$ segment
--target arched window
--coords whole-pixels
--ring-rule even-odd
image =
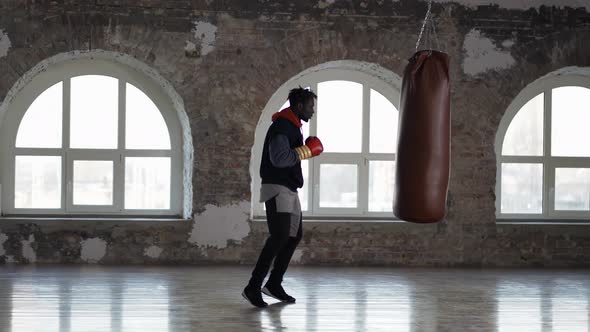
[[[510,106],[502,120],[496,138],[497,171],[496,194],[497,215],[499,219],[590,219],[590,143],[590,132],[587,127],[590,122],[590,75],[564,70],[537,80],[521,92]]]
[[[323,141],[324,151],[320,156],[302,162],[305,185],[299,192],[304,216],[323,217],[379,217],[391,219],[395,171],[395,155],[397,148],[397,135],[399,88],[401,80],[398,76],[380,67],[351,61],[331,63],[309,69],[284,84],[273,96],[266,106],[257,128],[251,163],[253,207],[254,216],[264,216],[264,205],[258,202],[260,185],[259,168],[263,141],[273,113],[289,106],[287,99],[289,90],[299,86],[311,88],[318,96],[316,113],[310,122],[303,124],[303,136],[316,135]]]
[[[2,213],[10,215],[74,215],[78,214],[111,215],[178,216],[183,214],[183,189],[182,130],[172,102],[158,84],[142,72],[117,62],[93,58],[65,61],[49,66],[24,85],[10,103],[2,123]]]

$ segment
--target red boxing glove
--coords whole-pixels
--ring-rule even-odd
[[[309,136],[305,141],[305,145],[309,147],[311,151],[313,157],[320,155],[323,151],[323,146],[319,138],[318,138],[314,136]]]
[[[323,146],[321,142],[318,138],[314,136],[309,136],[305,141],[305,145],[295,148],[300,160],[308,159],[317,156],[323,152]]]

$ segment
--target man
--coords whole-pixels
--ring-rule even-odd
[[[287,294],[281,284],[289,263],[296,248],[302,237],[302,214],[297,189],[303,187],[303,178],[301,166],[301,161],[318,155],[323,151],[322,142],[316,137],[308,137],[304,145],[301,131],[302,121],[308,122],[313,115],[316,96],[311,90],[300,88],[290,90],[288,98],[290,107],[274,114],[272,118],[273,122],[267,132],[264,143],[260,172],[262,182],[260,196],[260,202],[265,202],[268,229],[270,234],[261,252],[249,282],[241,295],[256,307],[265,307],[269,305],[262,299],[261,290],[262,285],[274,258],[274,266],[269,278],[262,291],[265,294],[287,303],[295,303],[295,298]]]

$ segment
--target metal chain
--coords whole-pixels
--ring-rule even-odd
[[[440,42],[439,42],[436,30],[432,16],[432,12],[431,12],[433,0],[429,0],[427,12],[424,19],[415,48],[416,52],[417,52],[421,41],[426,28],[426,38],[432,47],[432,39],[433,35],[439,50],[440,48]]]
[[[426,25],[426,24],[431,14],[432,0],[429,0],[428,5],[427,13],[426,14],[420,31],[418,39],[415,47],[417,52],[423,33]]]

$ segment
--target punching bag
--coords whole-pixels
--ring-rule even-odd
[[[404,71],[400,101],[399,123],[394,202],[393,209],[395,216],[402,220],[419,223],[431,223],[444,219],[450,172],[450,101],[449,58],[447,54],[431,50],[423,50],[415,53]]]

